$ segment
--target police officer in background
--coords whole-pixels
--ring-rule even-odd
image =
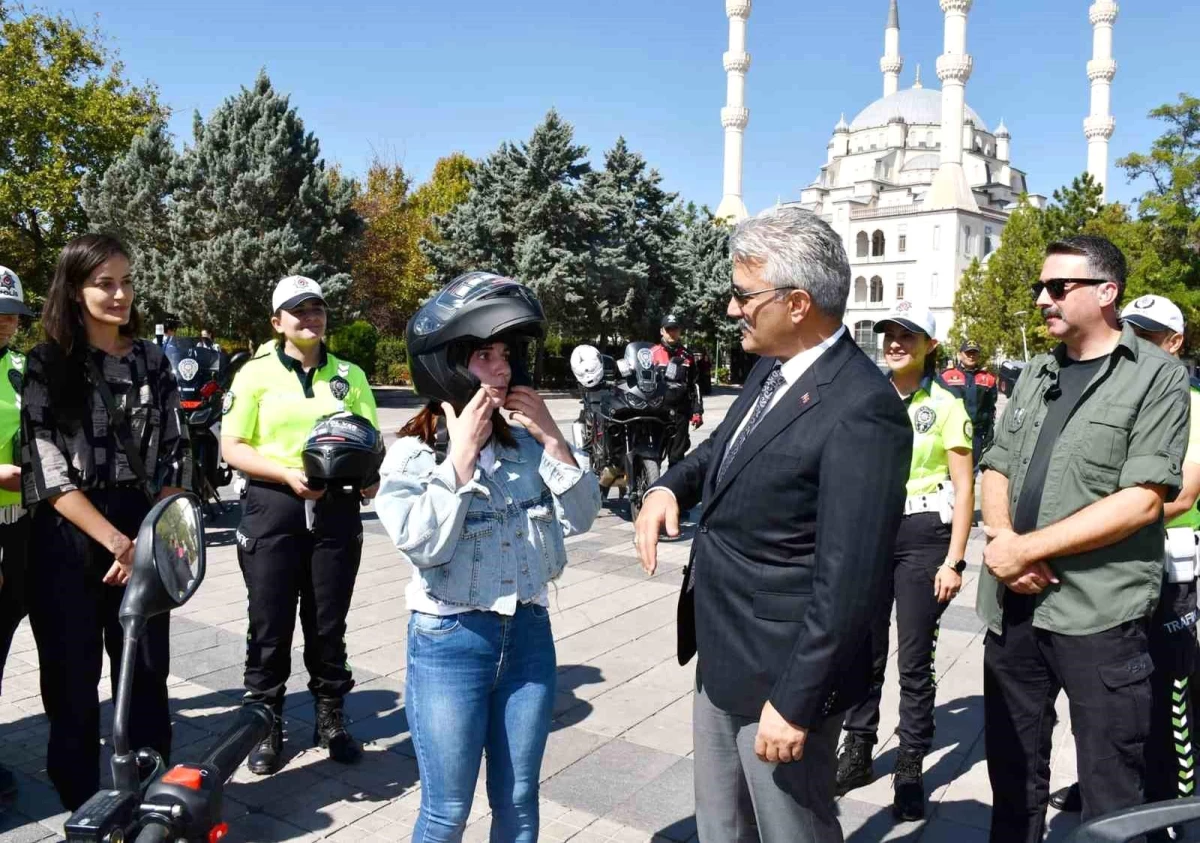
[[[1194,708],[1190,678],[1197,668],[1197,589],[1195,577],[1195,533],[1200,527],[1200,513],[1195,506],[1200,493],[1200,390],[1193,379],[1189,392],[1191,413],[1188,445],[1182,470],[1183,480],[1180,494],[1162,507],[1169,538],[1161,597],[1149,628],[1149,642],[1154,671],[1150,676],[1153,695],[1151,730],[1147,745],[1146,802],[1153,802],[1194,795],[1195,754],[1189,741],[1175,741],[1173,720],[1185,718],[1188,725],[1194,722]],[[1179,308],[1164,296],[1146,295],[1125,306],[1120,317],[1137,335],[1178,358],[1184,342],[1185,320]],[[1082,806],[1077,783],[1052,794],[1050,803],[1060,810],[1078,812]]]
[[[974,426],[973,463],[977,467],[984,450],[991,441],[998,393],[998,381],[997,376],[980,365],[980,345],[968,339],[959,346],[958,365],[945,369],[941,375],[941,383],[961,397]]]
[[[19,327],[19,317],[33,315],[25,304],[21,283],[16,273],[0,265],[0,680],[2,680],[7,656],[15,631],[25,615],[25,574],[29,521],[21,504],[21,477],[19,439],[20,417],[20,399],[25,363],[25,356],[10,349],[9,344]],[[0,800],[6,801],[16,794],[17,782],[12,772],[0,764]]]
[[[286,684],[291,670],[291,649],[298,600],[304,639],[304,657],[317,712],[313,743],[329,750],[330,759],[349,764],[361,758],[361,748],[343,725],[343,699],[354,685],[344,646],[346,621],[361,556],[362,528],[358,497],[326,496],[310,487],[302,469],[302,452],[314,424],[324,416],[344,410],[362,416],[378,429],[375,401],[365,375],[358,366],[329,354],[323,341],[327,322],[326,304],[318,283],[299,275],[280,280],[273,293],[271,322],[278,341],[260,346],[253,359],[240,369],[225,399],[221,448],[230,466],[250,477],[237,537],[238,555],[249,596],[249,626],[245,674],[246,702],[266,702],[275,712],[272,733],[249,754],[248,768],[260,776],[276,772],[282,765],[282,714]]]
[[[660,330],[661,342],[652,348],[652,361],[655,365],[664,367],[668,384],[667,405],[672,413],[671,438],[667,455],[669,466],[673,466],[684,458],[690,448],[689,423],[694,428],[699,428],[703,422],[703,405],[698,384],[698,370],[694,354],[684,346],[681,340],[682,326],[674,313],[663,317]]]

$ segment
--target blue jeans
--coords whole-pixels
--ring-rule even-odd
[[[482,756],[487,755],[487,790],[492,816],[490,843],[533,843],[539,837],[539,773],[551,723],[556,682],[556,658],[547,608],[521,604],[512,618],[482,610],[446,617],[411,613],[408,630],[406,709],[419,766],[422,789],[420,813],[414,830],[413,843],[460,842],[471,807]]]

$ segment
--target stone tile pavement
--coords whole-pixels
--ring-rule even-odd
[[[683,843],[695,840],[690,700],[693,670],[677,665],[674,655],[674,602],[690,539],[662,545],[659,572],[648,580],[636,564],[627,507],[613,496],[590,533],[569,540],[570,564],[550,595],[559,667],[554,723],[542,771],[542,841]],[[406,617],[402,593],[409,576],[371,512],[367,513],[362,567],[349,619],[348,649],[358,685],[346,704],[354,733],[366,742],[366,759],[352,769],[333,764],[312,748],[312,706],[304,685],[302,648],[293,652],[295,673],[286,711],[288,764],[268,780],[239,771],[228,786],[225,811],[232,841],[392,841],[409,839],[420,799],[420,783],[403,706]],[[889,814],[898,694],[893,654],[884,697],[876,782],[839,800],[841,818],[847,841],[906,841],[972,843],[985,840],[991,799],[983,757],[981,625],[972,611],[982,539],[973,539],[965,588],[944,617],[937,653],[937,739],[925,769],[931,804],[927,822],[898,825]],[[172,617],[171,699],[175,726],[175,759],[199,758],[206,744],[232,721],[240,697],[247,601],[234,550],[235,512],[209,526],[208,577],[195,598]],[[21,793],[15,805],[0,817],[0,842],[59,840],[65,816],[43,770],[47,728],[39,697],[36,651],[27,625],[21,626],[8,662],[0,705],[0,761],[18,771]],[[1073,778],[1074,760],[1065,705],[1060,705],[1052,781],[1055,787]],[[491,824],[481,778],[466,841],[486,841]],[[701,437],[713,428],[733,398],[728,395],[711,400]],[[1049,840],[1059,840],[1074,826],[1074,818],[1051,815]],[[573,417],[572,401],[552,401],[554,416],[564,422]],[[398,424],[404,413],[390,412],[383,424]],[[110,729],[111,705],[105,702],[104,734]],[[99,690],[108,697],[107,674]]]

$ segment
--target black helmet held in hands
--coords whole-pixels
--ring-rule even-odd
[[[522,341],[544,337],[545,317],[540,303],[528,288],[509,278],[486,272],[470,272],[453,280],[420,308],[407,325],[406,340],[410,370],[416,393],[427,398],[447,402],[457,409],[465,405],[480,387],[480,382],[467,369],[471,351],[487,342],[501,340],[509,343],[514,386],[528,382],[523,357],[526,350]]]
[[[343,411],[319,419],[310,433],[302,454],[303,468],[309,487],[315,490],[327,489],[331,492],[356,493],[377,483],[379,479],[379,469],[385,453],[382,435],[365,417]]]

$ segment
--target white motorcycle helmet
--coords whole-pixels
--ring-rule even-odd
[[[570,358],[570,365],[573,373],[580,385],[588,389],[593,388],[602,382],[604,374],[604,367],[600,353],[595,347],[588,345],[579,345],[573,351]]]

